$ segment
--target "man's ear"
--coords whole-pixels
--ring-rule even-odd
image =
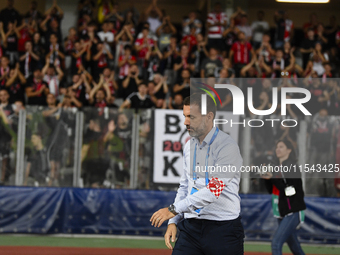
[[[207,117],[209,120],[213,120],[214,114],[211,112],[210,111],[207,115]]]

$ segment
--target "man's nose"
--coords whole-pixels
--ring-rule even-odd
[[[184,125],[190,125],[190,119],[189,118],[185,118]]]

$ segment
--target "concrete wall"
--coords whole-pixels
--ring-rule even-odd
[[[320,21],[327,25],[329,24],[329,17],[333,15],[338,16],[340,9],[340,0],[332,0],[327,4],[301,4],[283,3],[279,3],[274,0],[249,0],[248,5],[248,10],[249,20],[251,21],[256,19],[256,15],[258,10],[263,10],[265,13],[265,18],[271,26],[275,25],[273,20],[274,12],[278,10],[288,10],[289,17],[293,20],[296,28],[302,28],[304,23],[308,22],[310,14],[313,12],[317,13],[319,20]],[[340,24],[340,18],[338,18],[338,24]]]
[[[20,14],[24,14],[29,10],[31,1],[29,0],[14,0],[14,8],[18,10]],[[36,1],[38,4],[38,9],[42,14],[45,10],[45,4],[46,0],[36,0]],[[0,0],[0,10],[6,7],[7,5],[7,0]]]

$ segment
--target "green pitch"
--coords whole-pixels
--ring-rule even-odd
[[[117,248],[151,248],[166,249],[165,245],[163,240],[137,239],[131,239],[111,238],[67,237],[45,236],[28,235],[24,236],[18,235],[0,235],[0,246],[39,246],[62,247],[84,247]],[[324,255],[329,254],[333,254],[340,255],[340,247],[327,246],[319,245],[321,246],[302,245],[306,254],[320,254]],[[270,252],[270,244],[263,244],[245,243],[245,251],[262,252]],[[283,252],[290,252],[287,246],[285,246]]]

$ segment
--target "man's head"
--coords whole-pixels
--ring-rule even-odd
[[[209,57],[212,58],[216,57],[218,53],[217,49],[213,47],[210,47],[209,52]]]
[[[314,34],[315,36],[314,29],[313,28],[309,28],[307,32],[307,36],[309,40],[314,40]]]
[[[48,106],[55,106],[56,104],[56,99],[54,95],[50,93],[50,94],[47,95],[46,100]]]
[[[117,124],[120,129],[126,129],[128,126],[128,122],[129,124],[128,118],[125,113],[119,113],[118,116],[117,120]]]
[[[263,21],[264,17],[264,13],[261,9],[259,12],[258,10],[257,16],[259,21]]]
[[[323,108],[323,110],[322,108],[319,112],[319,118],[323,120],[325,120],[326,119],[328,115],[328,111],[327,110]]]
[[[56,34],[52,33],[50,36],[50,43],[53,44],[57,44],[58,40],[58,38]]]
[[[96,96],[96,101],[99,102],[103,101],[105,98],[105,91],[103,89],[99,89],[97,92],[95,98]]]
[[[182,56],[187,56],[189,52],[188,47],[187,45],[182,45],[181,48],[180,52]]]
[[[32,1],[31,4],[31,10],[36,10],[37,8],[37,1]]]
[[[4,89],[0,90],[0,103],[6,104],[8,103],[9,95],[8,91]]]
[[[25,49],[27,52],[32,50],[32,42],[30,41],[26,41],[25,44]]]
[[[238,40],[242,42],[245,40],[245,33],[241,31],[239,32],[238,33]]]
[[[183,114],[185,117],[184,126],[185,124],[190,136],[199,138],[204,136],[210,131],[213,126],[213,120],[216,114],[216,107],[214,101],[207,95],[207,106],[206,104],[207,112],[206,116],[201,114],[201,98],[202,94],[196,93],[184,99]]]
[[[189,69],[183,69],[181,73],[182,80],[183,79],[189,79],[190,77],[190,73]]]
[[[42,79],[42,73],[40,69],[38,68],[36,68],[33,72],[33,76],[34,78],[39,80]]]
[[[214,6],[214,10],[216,13],[220,13],[222,10],[222,6],[220,2],[216,2]]]
[[[8,0],[7,3],[7,7],[9,8],[13,8],[14,4],[14,0]]]
[[[145,26],[144,26],[142,30],[142,34],[144,38],[147,38],[149,34],[149,28]]]
[[[55,68],[53,64],[50,64],[47,69],[46,74],[50,76],[54,76],[55,74]]]
[[[106,21],[102,24],[102,28],[103,32],[106,32],[104,33],[108,32],[109,28],[109,23],[110,22]]]
[[[125,56],[130,56],[131,54],[132,49],[130,45],[125,45],[124,48],[124,52]]]
[[[3,55],[1,58],[1,66],[5,68],[7,68],[9,64],[10,60],[9,62],[9,59],[7,55]]]
[[[106,67],[108,68],[106,68],[103,70],[103,74],[105,78],[109,78],[111,74],[111,72],[110,68]]]
[[[138,87],[138,91],[141,96],[145,96],[147,93],[148,89],[146,84],[145,83],[141,83]]]
[[[35,149],[39,149],[38,150],[43,147],[42,140],[41,136],[37,133],[38,134],[32,134],[31,137],[31,141]]]

